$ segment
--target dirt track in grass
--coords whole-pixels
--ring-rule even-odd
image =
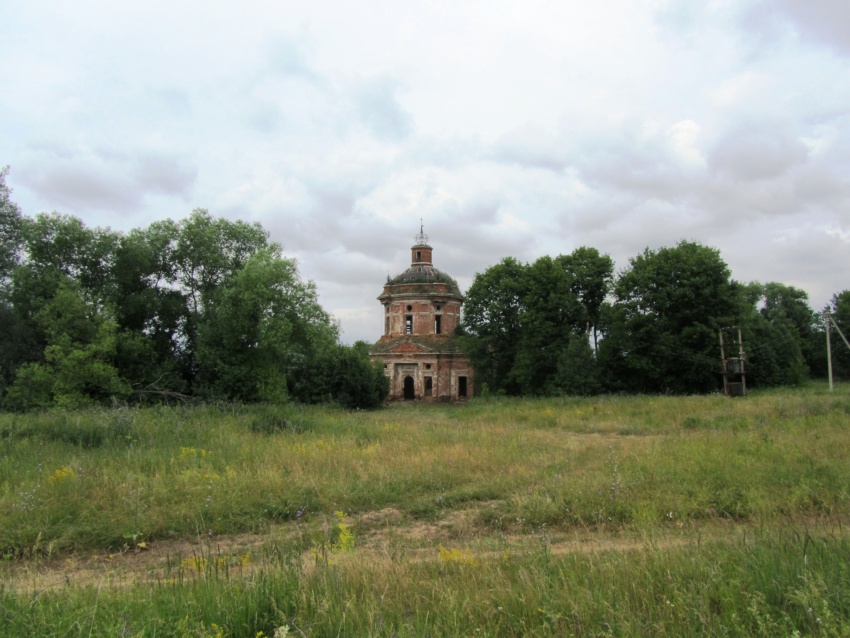
[[[757,524],[718,520],[696,523],[675,523],[653,528],[651,535],[633,531],[520,529],[488,530],[477,524],[477,514],[485,504],[473,508],[452,510],[439,520],[427,521],[412,519],[396,509],[388,508],[350,517],[349,522],[355,534],[355,550],[351,553],[335,553],[332,560],[415,561],[439,559],[440,547],[463,550],[478,560],[498,559],[507,550],[515,557],[545,548],[552,554],[647,551],[699,545],[706,542],[731,541],[756,532]],[[317,547],[313,540],[336,521],[328,519],[279,525],[262,534],[242,534],[153,541],[107,553],[79,552],[56,557],[40,557],[6,562],[0,570],[0,586],[12,591],[38,594],[70,587],[120,587],[198,578],[213,573],[242,578],[267,565],[274,548]],[[841,522],[829,520],[796,520],[781,523],[789,534],[816,534],[832,536],[843,533]],[[302,566],[308,570],[327,557],[319,551],[308,549],[302,553]]]

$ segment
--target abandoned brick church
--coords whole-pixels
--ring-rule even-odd
[[[473,395],[472,371],[468,357],[460,351],[455,331],[460,321],[463,298],[454,279],[434,267],[432,261],[432,248],[421,228],[412,248],[411,266],[396,277],[388,280],[379,299],[383,305],[384,317],[384,334],[370,351],[370,356],[383,362],[385,372],[390,380],[390,400],[411,400],[444,401],[463,400]]]

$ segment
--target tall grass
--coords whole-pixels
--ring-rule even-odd
[[[735,401],[722,397],[605,397],[597,399],[475,401],[464,407],[421,406],[364,413],[322,408],[300,409],[238,406],[0,415],[0,555],[19,556],[36,552],[120,548],[128,533],[151,540],[207,533],[259,532],[277,523],[340,509],[355,514],[393,506],[414,517],[433,519],[455,508],[482,504],[479,523],[490,529],[554,527],[620,528],[715,519],[756,520],[801,516],[845,517],[850,496],[850,393],[844,385],[833,395],[814,389],[756,394]]]
[[[261,570],[220,569],[211,558],[199,570],[184,564],[167,578],[148,584],[106,589],[94,587],[28,593],[0,592],[0,636],[48,635],[201,636],[413,636],[436,635],[531,636],[764,636],[787,635],[844,636],[850,630],[849,539],[832,537],[812,538],[802,534],[763,532],[754,537],[727,542],[664,548],[648,543],[636,550],[557,555],[543,544],[533,545],[522,554],[503,553],[495,556],[435,551],[431,557],[415,561],[351,557],[307,567],[293,554],[280,553]]]
[[[338,409],[233,405],[0,415],[0,595],[0,635],[252,636],[282,634],[311,636],[534,635],[847,635],[850,630],[850,541],[844,531],[850,509],[850,386],[839,386],[834,394],[817,385],[789,391],[758,392],[740,400],[717,396],[473,400],[464,406],[407,405],[371,412],[347,412]],[[49,590],[20,575],[103,552],[132,552],[167,540],[208,539],[192,556],[173,556],[143,579],[136,575]],[[218,554],[210,538],[242,532],[263,533],[264,551],[244,556]],[[419,524],[431,532],[403,535],[392,528]]]

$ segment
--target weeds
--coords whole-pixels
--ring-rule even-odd
[[[846,635],[850,630],[850,546],[841,527],[850,519],[850,433],[846,426],[849,386],[832,395],[811,389],[757,393],[733,402],[724,397],[605,397],[537,400],[477,399],[463,407],[417,406],[370,413],[284,406],[183,407],[0,416],[0,553],[11,570],[35,561],[101,551],[148,554],[162,540],[245,532],[281,534],[278,546],[221,553],[208,549],[172,561],[166,575],[120,589],[66,588],[30,597],[0,585],[0,635],[105,635],[274,636],[276,631],[297,635],[795,635]],[[439,531],[417,543],[392,535],[384,555],[373,547],[366,516],[384,510]],[[586,553],[563,552],[563,538],[641,538],[635,547]],[[788,531],[809,524],[833,527],[823,536]],[[721,543],[700,535],[712,527],[730,532]]]

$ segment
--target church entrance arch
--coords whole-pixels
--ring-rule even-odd
[[[404,381],[404,400],[412,400],[415,398],[414,381],[413,377],[409,376],[405,376]]]

